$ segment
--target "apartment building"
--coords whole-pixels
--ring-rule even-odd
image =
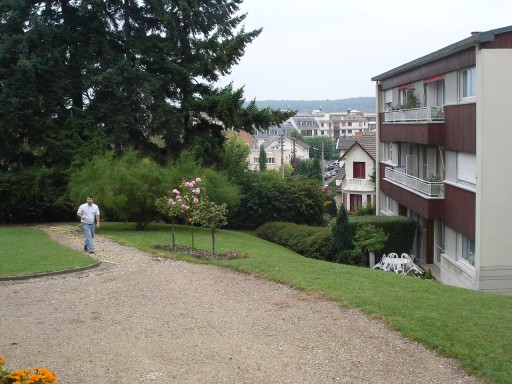
[[[338,138],[354,137],[358,133],[368,131],[371,125],[375,128],[375,114],[358,111],[349,109],[345,112],[333,112],[327,113],[317,110],[310,113],[300,113],[286,121],[306,137],[325,136],[331,137],[335,143]]]
[[[377,212],[386,215],[403,215],[414,219],[418,225],[412,253],[424,264],[434,264],[439,270],[438,278],[443,283],[471,289],[512,295],[512,205],[509,197],[512,192],[512,178],[508,176],[512,165],[512,131],[508,114],[512,109],[512,26],[483,32],[474,32],[467,38],[372,78],[377,85]]]

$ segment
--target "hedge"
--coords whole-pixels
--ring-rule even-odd
[[[284,246],[306,257],[324,260],[332,260],[334,255],[331,255],[332,233],[330,227],[321,227],[302,225],[286,222],[271,222],[259,226],[256,231],[256,235],[261,238]],[[371,224],[378,228],[382,228],[388,236],[388,240],[384,246],[383,253],[387,254],[393,252],[400,254],[411,252],[417,224],[414,220],[400,216],[349,216],[349,222],[354,235],[359,227],[366,224]],[[355,262],[354,255],[350,257],[351,263]],[[352,250],[347,250],[343,252],[352,252]],[[338,257],[337,262],[342,261]]]

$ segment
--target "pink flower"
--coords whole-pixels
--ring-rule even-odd
[[[186,211],[187,210],[190,208],[186,205],[184,203],[181,207],[182,209]]]
[[[181,194],[180,193],[180,191],[176,189],[173,189],[172,192],[177,195]]]
[[[190,187],[190,186],[189,182],[184,182],[184,186],[188,188]]]
[[[201,177],[200,179],[199,177],[194,180],[197,182],[201,182]]]
[[[192,192],[196,194],[200,194],[200,188],[195,188]]]
[[[190,183],[189,181],[189,186],[192,187],[195,185],[195,181],[191,181]]]
[[[174,202],[172,198],[171,197],[168,201],[168,204],[173,204]]]
[[[193,201],[196,205],[199,201],[197,198],[194,198]]]

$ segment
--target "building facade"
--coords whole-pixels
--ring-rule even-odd
[[[344,154],[340,157],[340,169],[336,177],[336,202],[338,207],[342,204],[346,207],[347,211],[352,212],[363,206],[375,204],[375,184],[372,178],[375,169],[376,147],[376,130],[363,133],[359,139],[352,144]]]
[[[512,295],[512,237],[509,233],[512,216],[512,205],[507,197],[512,192],[512,180],[507,175],[512,166],[512,133],[508,113],[512,107],[512,26],[483,32],[474,33],[469,37],[437,51],[372,78],[377,87],[377,212],[386,215],[405,215],[418,222],[416,237],[411,252],[424,264],[435,264],[439,269],[439,279],[443,283],[471,289]]]
[[[262,144],[266,154],[266,166],[268,170],[283,170],[283,165],[291,163],[293,158],[302,159],[309,159],[309,146],[303,142],[288,135],[290,131],[295,128],[288,124],[284,124],[280,127],[272,126],[264,132],[258,132],[252,136],[250,145],[251,151],[248,157],[249,167],[252,170],[259,170],[259,162],[260,148]]]

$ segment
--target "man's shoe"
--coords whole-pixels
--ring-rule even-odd
[[[86,244],[85,243],[83,247],[84,251],[88,251],[88,248]]]
[[[91,254],[95,254],[95,252],[93,251],[88,252]]]

